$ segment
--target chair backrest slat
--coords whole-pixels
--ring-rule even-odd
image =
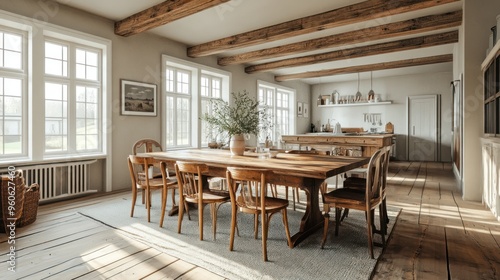
[[[191,196],[201,196],[203,191],[203,182],[201,179],[203,175],[207,173],[208,169],[208,165],[197,163],[177,161],[175,165],[176,173],[178,181],[180,192],[186,195]]]
[[[366,195],[367,209],[371,208],[371,202],[374,200],[380,200],[382,197],[382,182],[383,170],[382,161],[385,154],[381,148],[375,152],[372,156],[368,165],[367,171],[366,190]]]
[[[244,168],[228,167],[227,172],[227,179],[231,200],[236,202],[236,196],[238,188],[243,199],[242,202],[246,205],[245,206],[250,208],[259,206],[265,204],[265,199],[267,188],[267,178],[273,172],[263,169],[252,169]],[[256,200],[260,197],[260,201]]]

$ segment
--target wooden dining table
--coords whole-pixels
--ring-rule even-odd
[[[268,181],[273,184],[299,188],[305,191],[307,198],[306,209],[301,221],[299,231],[292,236],[292,245],[295,246],[316,230],[323,227],[324,220],[320,209],[319,196],[320,187],[324,181],[328,178],[362,166],[368,163],[371,158],[363,157],[346,157],[322,155],[278,153],[269,158],[262,159],[255,153],[251,152],[247,152],[242,156],[232,156],[229,150],[215,149],[187,149],[185,150],[180,150],[139,154],[139,156],[148,156],[172,164],[178,161],[185,161],[203,163],[209,167],[208,176],[219,177],[226,177],[226,168],[232,166],[236,167],[259,168],[265,168],[273,171],[274,175]]]

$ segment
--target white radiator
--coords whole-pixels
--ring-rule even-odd
[[[58,163],[20,166],[22,165],[16,165],[15,168],[23,171],[23,175],[27,186],[37,182],[40,186],[40,201],[45,201],[92,192],[96,190],[89,190],[89,178],[90,174],[89,169],[90,164],[95,163],[97,160],[89,160],[85,161]],[[7,173],[7,169],[1,169],[0,173]]]

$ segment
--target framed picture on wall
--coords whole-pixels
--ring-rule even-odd
[[[147,116],[157,116],[157,85],[141,82],[120,79],[121,87],[121,114],[124,115]]]
[[[308,118],[309,116],[309,107],[308,103],[303,103],[303,116],[304,118]]]
[[[298,117],[302,117],[303,115],[303,104],[302,102],[298,102],[297,105],[297,115]]]

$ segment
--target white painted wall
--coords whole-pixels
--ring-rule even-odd
[[[373,79],[373,89],[376,94],[380,94],[382,100],[392,100],[393,104],[387,105],[376,105],[341,107],[321,107],[313,106],[312,110],[313,114],[312,122],[318,127],[330,120],[332,124],[339,122],[342,127],[362,127],[366,130],[375,127],[379,131],[384,131],[386,122],[392,122],[397,136],[397,160],[407,160],[406,140],[407,132],[407,96],[422,95],[441,95],[441,146],[440,161],[447,162],[451,161],[451,93],[450,83],[452,79],[452,70],[450,65],[450,72],[431,73],[414,75],[387,77],[377,78],[374,72]],[[357,91],[357,80],[348,82],[314,85],[312,91],[312,100],[316,105],[316,98],[321,94],[329,94],[336,90],[342,95],[354,95]],[[382,126],[364,123],[363,113],[379,113],[382,117]],[[366,79],[360,79],[360,91],[365,97],[370,89],[369,73]]]
[[[481,4],[473,0],[464,0],[464,7],[463,30],[463,40],[461,40],[461,55],[464,61],[461,70],[464,75],[464,98],[463,119],[464,123],[463,164],[463,180],[462,184],[464,200],[481,201],[482,199],[483,186],[481,152],[481,145],[480,138],[483,134],[483,74],[481,69],[481,65],[486,56],[486,51],[489,42],[490,28],[496,25],[496,16],[500,14],[500,1],[496,0],[480,0]]]

